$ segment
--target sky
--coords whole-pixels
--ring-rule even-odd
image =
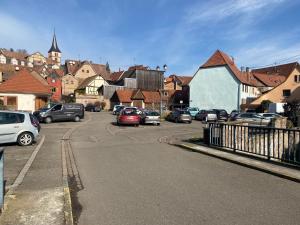
[[[299,0],[190,0],[45,0],[0,0],[0,48],[26,49],[29,53],[40,52],[46,56],[51,45],[53,33],[55,28],[59,48],[62,52],[63,59],[90,60],[96,63],[109,63],[111,70],[127,69],[129,66],[143,64],[155,69],[158,64],[161,69],[165,63],[168,67],[166,75],[174,74],[191,76],[218,48],[234,58],[236,64],[240,67],[260,67],[300,60],[300,25]]]

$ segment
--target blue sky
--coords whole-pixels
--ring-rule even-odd
[[[299,11],[300,1],[286,0],[213,0],[207,1],[177,0],[52,0],[0,0],[0,47],[19,49],[26,49],[31,53],[38,51],[46,55],[51,43],[54,27],[55,27],[58,43],[63,55],[63,59],[72,59],[91,60],[97,63],[104,63],[108,62],[113,70],[126,69],[129,65],[138,64],[143,64],[154,68],[158,65],[168,64],[167,75],[174,73],[181,75],[193,75],[198,67],[217,49],[223,50],[234,58],[238,66],[258,66],[300,59],[300,15]]]

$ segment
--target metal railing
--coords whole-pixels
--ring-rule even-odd
[[[300,130],[292,129],[288,129],[267,127],[236,125],[216,123],[209,123],[209,130],[210,134],[209,143],[211,145],[231,149],[234,151],[238,151],[245,152],[252,155],[256,155],[264,157],[268,159],[273,159],[294,164],[300,164]]]

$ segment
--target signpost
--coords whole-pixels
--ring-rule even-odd
[[[0,147],[0,207],[1,211],[2,211],[4,204],[4,148],[2,147]]]

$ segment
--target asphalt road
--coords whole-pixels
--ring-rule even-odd
[[[198,121],[191,124],[178,124],[165,122],[159,127],[152,126],[128,127],[117,127],[110,123],[115,121],[115,116],[103,112],[91,114],[92,120],[75,131],[72,136],[71,143],[82,185],[75,197],[78,205],[77,216],[79,225],[150,225],[221,224],[273,224],[283,225],[299,224],[300,218],[300,185],[294,182],[194,152],[190,152],[166,143],[167,138],[200,136],[202,124]]]

